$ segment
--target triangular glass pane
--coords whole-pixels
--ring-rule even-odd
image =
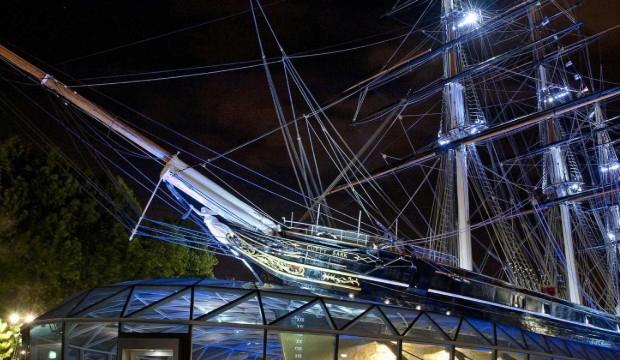
[[[334,322],[336,327],[341,330],[345,326],[352,320],[364,312],[370,305],[342,301],[330,300],[325,299],[325,303],[326,307]]]
[[[457,317],[450,316],[433,313],[427,313],[440,327],[445,333],[449,335],[450,340],[454,340],[459,324],[460,319]]]
[[[281,320],[276,322],[275,325],[299,329],[313,328],[318,329],[331,329],[331,327],[328,316],[319,302],[318,301],[306,308],[300,309]]]
[[[442,341],[446,340],[446,336],[430,319],[425,313],[422,313],[414,323],[406,334],[405,336],[417,339],[429,341]]]
[[[214,314],[207,317],[206,320],[222,323],[260,324],[263,324],[261,312],[257,295],[253,295],[244,299],[233,306],[223,311],[219,311]]]
[[[137,287],[133,290],[130,301],[125,312],[125,315],[135,312],[169,296],[181,290],[181,287],[157,286],[153,286],[151,287]]]
[[[361,333],[367,335],[394,335],[390,325],[384,319],[378,308],[374,308],[363,315],[346,328],[346,332],[356,332]]]
[[[457,337],[457,341],[475,344],[479,344],[486,345],[491,344],[486,338],[482,336],[476,331],[472,325],[471,325],[464,319],[461,323],[460,329],[459,329]]]
[[[419,311],[410,310],[406,310],[401,308],[385,307],[381,307],[382,311],[398,332],[399,334],[403,334],[412,322],[416,319],[419,314]]]
[[[167,299],[144,309],[134,313],[130,317],[145,319],[172,320],[172,319],[189,320],[191,304],[191,289],[187,289],[169,299]]]
[[[601,354],[597,349],[597,347],[589,345],[585,345],[584,343],[583,347],[584,349],[587,353],[590,360],[602,360]]]
[[[566,341],[566,343],[570,352],[573,357],[578,357],[582,358],[587,359],[587,356],[580,344],[572,341]]]
[[[525,346],[522,335],[521,331],[518,329],[510,326],[497,324],[497,345],[506,347],[515,348],[525,348]]]
[[[527,331],[523,331],[527,346],[529,350],[534,350],[544,352],[549,352],[543,336],[539,334]]]
[[[466,318],[469,324],[471,325],[483,335],[489,343],[493,344],[495,336],[494,335],[494,325],[492,322],[484,320],[471,318]]]
[[[547,341],[550,347],[552,353],[560,355],[569,355],[563,340],[558,338],[548,337],[547,336]]]
[[[102,287],[91,290],[72,312],[73,315],[100,301],[115,294],[123,289],[123,287]]]
[[[280,294],[261,292],[261,301],[265,315],[265,319],[268,324],[298,309],[313,300],[312,298],[295,295]]]
[[[86,296],[86,292],[82,292],[75,294],[64,302],[41,316],[37,317],[38,320],[49,319],[62,318],[69,317],[68,314],[71,313],[73,308]]]
[[[197,287],[194,290],[194,305],[193,318],[195,319],[207,314],[214,310],[215,310],[236,300],[249,293],[247,290],[231,289],[203,288]]]
[[[84,317],[105,318],[113,318],[120,317],[126,302],[128,296],[130,292],[129,288],[111,297],[84,310],[78,315]]]

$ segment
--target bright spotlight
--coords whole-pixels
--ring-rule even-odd
[[[14,325],[19,323],[20,319],[20,317],[18,313],[11,313],[8,318],[9,323]]]
[[[36,317],[32,314],[30,313],[26,315],[25,314],[24,321],[25,323],[29,323],[33,321],[35,318]]]
[[[480,19],[480,16],[478,12],[470,10],[464,14],[464,16],[460,22],[459,21],[458,26],[459,28],[479,23]]]

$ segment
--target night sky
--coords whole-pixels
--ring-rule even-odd
[[[68,84],[91,83],[130,79],[97,77],[212,65],[259,59],[260,55],[247,1],[50,1],[4,0],[0,5],[0,42]],[[149,127],[147,122],[105,96],[110,97],[218,151],[226,151],[277,126],[263,68],[252,69],[184,79],[78,89],[81,93],[141,127]],[[358,42],[337,46],[341,48],[382,40],[406,31],[408,21],[413,21],[422,8],[414,7],[396,17],[383,17],[395,1],[306,1],[264,0],[263,6],[287,54],[297,54],[355,40]],[[345,89],[378,71],[398,42],[390,42],[360,50],[333,55],[294,60],[297,69],[320,104],[335,98]],[[279,133],[232,154],[233,158],[274,178],[291,172]],[[586,34],[592,34],[620,23],[620,0],[585,0],[578,12]],[[620,32],[615,31],[592,48],[592,57],[601,61],[608,80],[620,82]],[[331,113],[332,119],[355,145],[367,135],[367,129],[349,126],[354,104],[348,101]],[[30,112],[53,140],[71,156],[78,148],[65,147],[63,132],[24,103],[25,111]],[[276,217],[287,215],[290,209],[282,209],[279,202],[263,194],[251,194],[251,198]],[[156,134],[181,145],[206,159],[214,155],[169,133],[153,128]],[[403,89],[391,89],[385,94],[378,94],[367,106],[376,108],[402,94]],[[269,57],[280,55],[264,27],[262,33]],[[3,119],[0,130],[6,133],[21,131],[15,123]],[[15,80],[16,74],[3,65],[0,75]],[[410,81],[428,81],[429,74],[414,74]],[[146,41],[142,41],[191,26],[194,28]],[[146,171],[156,178],[159,169],[147,166]],[[479,0],[482,8],[499,1]],[[145,203],[148,193],[139,191],[138,195]],[[286,177],[282,180],[291,185],[295,184]],[[11,91],[3,84],[0,91]],[[224,269],[219,275],[230,276]]]

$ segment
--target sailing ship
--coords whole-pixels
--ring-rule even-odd
[[[549,318],[610,333],[619,332],[618,237],[620,233],[620,211],[617,187],[620,171],[613,132],[617,125],[606,113],[606,103],[620,96],[620,87],[605,87],[605,81],[594,79],[587,47],[608,31],[585,37],[574,15],[576,5],[550,0],[518,1],[500,9],[478,9],[461,0],[421,1],[398,1],[389,16],[423,5],[422,15],[434,18],[423,25],[417,20],[401,44],[413,33],[425,40],[399,61],[388,62],[380,71],[345,90],[339,100],[324,106],[315,100],[278,38],[259,2],[253,2],[252,13],[267,81],[279,126],[306,211],[301,217],[278,220],[206,173],[210,160],[196,165],[160,145],[136,129],[6,47],[0,45],[0,58],[57,96],[62,101],[100,123],[105,131],[113,132],[164,166],[144,213],[163,185],[184,211],[184,218],[197,224],[203,232],[199,240],[183,240],[182,245],[211,250],[239,258],[254,274],[263,271],[282,281],[319,293],[339,294],[353,298],[366,294],[380,296],[385,303],[406,303],[411,297],[430,296],[457,299],[478,306],[517,311],[538,320]],[[344,100],[356,102],[351,124],[370,133],[365,144],[354,150],[331,121],[326,111]],[[366,99],[386,88],[402,85],[414,71],[442,69],[440,77],[404,92],[402,97],[380,109],[368,109]],[[422,125],[437,124],[431,141],[396,157],[386,155],[386,138],[402,127],[401,142],[407,142],[420,118]],[[266,56],[265,33],[278,45],[288,93],[274,79]],[[422,186],[430,188],[432,207],[426,214],[414,203]],[[339,171],[329,184],[324,181],[316,163],[323,158]],[[357,216],[330,203],[330,198],[344,195],[354,200]],[[149,236],[141,215],[131,235]],[[307,110],[302,116],[295,112],[295,93],[302,98]],[[487,242],[473,238],[474,230],[488,234]],[[369,165],[378,155],[385,164],[371,169]],[[330,153],[324,158],[315,155],[319,146]],[[395,201],[388,185],[402,190]],[[416,182],[401,175],[417,170]],[[486,255],[473,256],[473,248]],[[418,120],[404,124],[407,117]]]

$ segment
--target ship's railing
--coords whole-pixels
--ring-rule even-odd
[[[526,293],[520,290],[482,281],[471,280],[464,282],[448,282],[438,279],[429,283],[429,291],[453,297],[457,297],[480,303],[494,304],[505,308],[509,308],[534,315],[588,326],[608,331],[620,332],[620,319],[610,314],[594,309],[587,308],[583,306],[566,303],[558,299]],[[443,275],[450,276],[448,273]]]
[[[384,242],[381,238],[358,231],[338,229],[321,225],[298,222],[290,220],[284,220],[284,224],[288,229],[307,235],[325,238],[364,247],[372,247],[373,244]]]

